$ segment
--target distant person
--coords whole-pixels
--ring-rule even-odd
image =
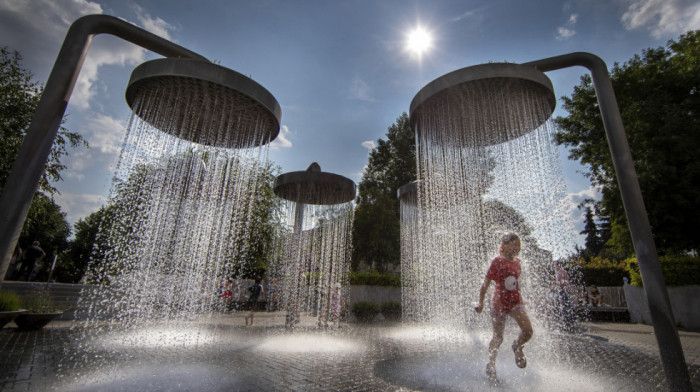
[[[570,286],[569,277],[568,273],[558,261],[555,265],[555,271],[557,292],[556,301],[556,306],[559,317],[563,323],[564,330],[570,331],[574,328],[575,321],[571,305],[570,294],[569,296]]]
[[[520,368],[525,368],[527,363],[523,350],[523,346],[533,336],[533,330],[519,291],[519,278],[521,271],[521,261],[517,256],[521,249],[521,243],[519,238],[516,234],[510,233],[502,236],[499,251],[499,255],[492,260],[480,290],[478,303],[475,307],[476,313],[481,313],[483,309],[483,302],[492,280],[495,284],[490,313],[493,330],[493,336],[489,345],[489,361],[486,368],[486,373],[493,384],[498,382],[495,366],[498,351],[503,340],[503,335],[507,316],[512,317],[518,324],[521,330],[519,336],[512,344],[516,365]]]
[[[4,280],[14,280],[20,267],[22,263],[22,250],[18,244],[15,249],[11,257],[10,263],[7,270]]]
[[[595,285],[591,285],[590,287],[590,291],[588,295],[589,302],[591,306],[598,306],[598,307],[603,305],[603,296],[602,294]]]
[[[245,322],[247,327],[248,321],[250,318],[250,325],[253,326],[254,313],[257,308],[259,301],[261,295],[264,295],[264,290],[261,284],[260,285],[261,279],[257,278],[254,284],[248,288],[250,295],[248,300],[248,304],[251,308],[251,313],[247,316],[245,316]]]
[[[221,288],[221,293],[220,297],[222,298],[225,312],[227,310],[231,310],[233,299],[233,281],[230,277],[226,279]]]
[[[30,281],[34,279],[33,272],[35,268],[37,262],[40,262],[47,254],[38,246],[40,245],[39,241],[34,241],[32,245],[28,248],[22,252],[22,265],[18,273],[18,280],[25,280]]]

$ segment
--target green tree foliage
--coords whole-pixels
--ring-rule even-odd
[[[382,272],[386,271],[390,264],[397,264],[400,260],[400,242],[399,203],[397,197],[398,188],[416,179],[415,137],[407,114],[403,113],[388,129],[386,140],[379,139],[377,145],[370,153],[369,161],[358,187],[359,192],[353,226],[353,269],[356,269],[362,260]]]
[[[139,227],[146,219],[150,201],[146,183],[149,175],[147,166],[137,167],[128,179],[115,184],[114,195],[108,204],[75,224],[76,233],[66,257],[65,268],[72,281],[79,281],[87,271],[89,282],[109,284],[109,277],[125,272],[129,265],[118,261],[128,259],[135,250],[131,247],[140,245],[139,234]],[[236,216],[244,216],[248,218],[247,225],[231,225],[236,232],[231,236],[238,239],[233,245],[232,256],[227,262],[225,275],[254,279],[263,275],[269,266],[269,261],[274,258],[272,254],[275,250],[273,245],[279,224],[279,200],[273,193],[274,181],[279,168],[267,164],[258,168],[257,177],[248,184],[243,185],[250,193],[250,202],[236,207],[246,210]]]
[[[234,275],[250,279],[262,278],[264,274],[270,266],[270,261],[276,258],[274,254],[276,250],[274,246],[277,229],[280,225],[281,219],[280,213],[281,207],[281,201],[274,193],[274,181],[279,172],[279,167],[274,167],[268,163],[258,168],[254,186],[251,190],[251,201],[247,207],[250,219],[246,228],[239,227],[239,234],[234,237],[239,240],[234,245],[235,260],[231,260],[233,265]],[[247,235],[243,235],[243,229]]]
[[[75,238],[69,242],[69,249],[61,260],[62,281],[75,283],[79,282],[86,271],[93,251],[107,248],[106,244],[97,244],[98,240],[98,235],[100,227],[105,218],[111,214],[111,207],[103,207],[97,211],[78,221],[74,226],[75,232]]]
[[[68,248],[68,243],[67,239],[71,233],[70,226],[65,218],[65,213],[61,212],[60,208],[52,199],[37,191],[33,199],[24,225],[18,243],[23,250],[31,245],[33,241],[39,241],[42,249],[46,252],[47,256],[43,259],[41,273],[37,276],[37,280],[42,280],[48,277],[48,271],[55,256],[61,253]]]
[[[700,42],[700,31],[693,31],[680,36],[679,41],[669,41],[667,47],[646,50],[622,65],[615,64],[611,72],[613,86],[616,94],[650,221],[660,253],[679,254],[700,249],[700,238],[697,234],[697,223],[700,219],[700,209],[695,205],[700,198],[700,161],[696,156],[700,146]],[[564,107],[570,114],[566,117],[557,117],[556,122],[560,129],[556,137],[557,142],[570,147],[570,159],[580,160],[589,170],[587,174],[592,184],[602,188],[601,212],[610,218],[610,239],[607,244],[623,257],[632,255],[632,248],[621,198],[591,78],[585,75],[570,97],[563,97]]]
[[[21,54],[16,51],[12,52],[3,46],[0,50],[0,191],[4,187],[22,142],[37,106],[43,89],[40,85],[32,80],[32,74],[21,67]],[[87,142],[78,133],[70,132],[61,126],[54,142],[46,167],[39,184],[39,190],[51,195],[57,192],[52,183],[61,180],[61,171],[67,167],[60,161],[62,157],[68,154],[68,147],[87,146]]]
[[[67,248],[67,239],[70,234],[70,227],[59,207],[53,200],[53,196],[58,190],[51,184],[61,180],[61,171],[67,167],[60,160],[67,154],[69,147],[87,146],[87,142],[78,133],[70,132],[65,127],[60,127],[44,171],[39,182],[39,188],[33,199],[17,245],[24,249],[37,239],[48,256],[44,259],[44,270],[39,279],[46,277],[46,269],[53,260],[54,255],[59,254]],[[8,178],[42,93],[43,87],[32,79],[32,74],[21,66],[21,54],[2,46],[0,50],[0,193],[4,190]]]

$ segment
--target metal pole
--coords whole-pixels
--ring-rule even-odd
[[[105,15],[88,15],[78,19],[70,26],[45,87],[0,199],[0,277],[4,277],[34,195],[42,175],[71,94],[91,42],[94,35],[106,33],[114,35],[167,57],[195,58],[207,61],[204,57],[120,19]]]
[[[655,333],[666,377],[671,391],[692,391],[692,386],[662,273],[645,207],[616,99],[606,64],[598,57],[589,53],[577,52],[522,64],[533,67],[543,72],[575,66],[583,66],[590,69],[607,137],[634,246],[638,261]]]

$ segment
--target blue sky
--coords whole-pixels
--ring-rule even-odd
[[[274,95],[282,107],[281,136],[271,145],[270,158],[285,171],[303,170],[314,160],[326,171],[337,173],[359,182],[371,148],[401,113],[408,110],[411,99],[426,83],[453,70],[490,61],[524,62],[576,51],[596,53],[611,67],[614,62],[624,62],[647,47],[659,47],[687,30],[700,28],[700,2],[687,0],[457,1],[356,0],[348,1],[316,1],[267,0],[245,1],[202,0],[197,2],[150,0],[134,1],[40,0],[0,0],[0,45],[22,52],[25,67],[33,72],[36,80],[44,84],[70,23],[81,15],[101,13],[117,16],[164,37],[236,71],[250,76]],[[72,224],[95,210],[107,199],[114,160],[118,153],[130,112],[123,95],[132,69],[141,62],[158,56],[114,37],[99,36],[94,39],[67,111],[67,127],[84,135],[91,145],[91,149],[74,151],[65,161],[68,166],[57,199]],[[587,180],[576,172],[584,169],[566,158],[566,150],[561,150],[573,220],[580,221],[580,212],[573,207],[584,198],[595,195]],[[584,71],[583,67],[549,72],[557,98],[570,94]],[[420,25],[434,36],[432,48],[418,58],[405,50],[406,35]],[[555,115],[565,115],[558,101]]]

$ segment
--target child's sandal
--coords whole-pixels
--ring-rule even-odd
[[[515,361],[516,365],[520,368],[525,368],[527,364],[527,361],[522,350],[523,350],[523,346],[521,345],[517,345],[515,341],[512,346],[513,351],[515,356]]]

